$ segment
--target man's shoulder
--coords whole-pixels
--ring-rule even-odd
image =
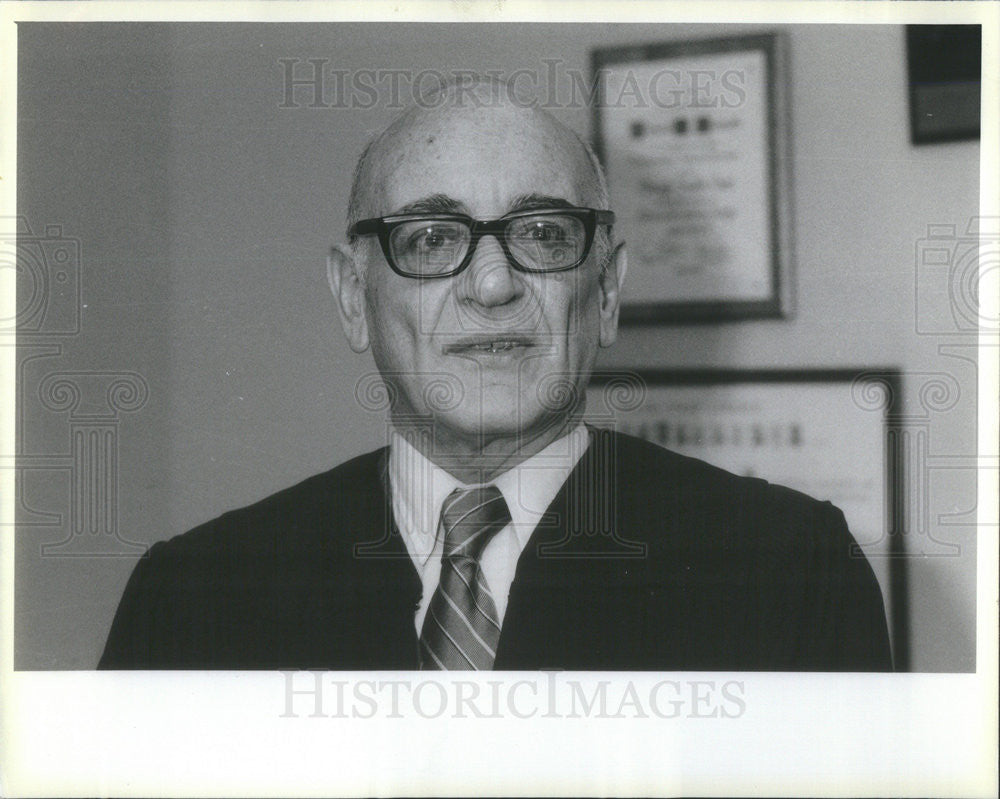
[[[615,431],[595,429],[598,446],[610,447],[617,466],[617,474],[641,485],[662,485],[667,482],[685,491],[719,493],[726,496],[743,499],[751,497],[799,506],[818,501],[803,492],[750,475],[740,475],[695,457],[684,455],[644,439]]]
[[[635,572],[652,587],[650,595],[665,597],[660,608],[667,618],[672,606],[681,607],[699,667],[781,670],[883,670],[892,668],[882,597],[876,577],[847,526],[843,513],[829,502],[756,477],[739,475],[632,437],[615,434],[604,441],[617,452],[616,474],[620,534],[645,544],[646,557]],[[670,659],[667,654],[651,658],[655,663]]]
[[[613,451],[617,495],[635,503],[637,496],[642,498],[642,515],[649,517],[683,519],[690,529],[738,530],[744,538],[766,533],[770,544],[780,546],[783,539],[801,546],[803,533],[810,538],[813,531],[820,530],[825,534],[843,524],[841,511],[829,502],[811,496],[798,490],[754,476],[737,474],[704,461],[627,434],[598,429],[595,442]]]
[[[829,501],[754,476],[740,475],[630,436],[614,434],[618,454],[617,491],[622,528],[647,541],[653,561],[691,558],[691,564],[701,564],[710,574],[739,582],[752,573],[781,584],[781,575],[807,575],[819,586],[836,574],[851,574],[873,586],[874,576],[846,522],[843,512]]]
[[[384,518],[378,515],[385,504],[379,473],[379,450],[353,459],[245,507],[231,510],[178,536],[156,543],[135,567],[127,585],[101,661],[101,668],[260,667],[264,664],[322,662],[313,643],[317,638],[306,626],[309,619],[322,617],[334,624],[336,606],[352,595],[352,584],[342,579],[352,562],[352,537],[370,537]]]
[[[155,545],[158,555],[171,554],[181,556],[219,551],[232,552],[237,548],[246,551],[316,545],[319,538],[326,544],[331,544],[331,534],[346,520],[357,519],[378,509],[384,498],[384,491],[379,475],[386,448],[381,448],[355,457],[324,472],[314,475],[248,505],[230,510],[185,532]]]

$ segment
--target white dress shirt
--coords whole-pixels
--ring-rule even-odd
[[[581,423],[569,434],[553,442],[537,454],[489,482],[502,492],[513,520],[490,540],[479,561],[502,625],[518,560],[539,521],[589,444],[587,428]],[[388,469],[393,514],[408,551],[421,578],[423,592],[415,617],[415,625],[419,636],[428,605],[439,583],[444,532],[440,520],[440,511],[445,498],[456,488],[471,488],[431,462],[395,430],[391,436]]]

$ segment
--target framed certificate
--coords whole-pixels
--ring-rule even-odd
[[[785,42],[781,34],[768,33],[718,39],[687,41],[595,50],[592,55],[596,100],[594,107],[595,144],[608,173],[611,204],[617,215],[616,238],[626,242],[629,264],[621,317],[624,323],[671,323],[785,316],[790,312],[791,243],[789,225]]]
[[[697,370],[610,372],[595,374],[587,393],[587,418],[591,423],[641,437],[683,454],[693,456],[737,474],[757,476],[831,502],[843,511],[850,529],[871,564],[883,590],[897,670],[908,668],[908,631],[902,533],[902,477],[894,430],[895,409],[900,395],[900,376],[896,369],[857,369],[823,370]]]

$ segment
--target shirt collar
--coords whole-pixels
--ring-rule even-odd
[[[423,455],[407,439],[405,434],[393,429],[390,441],[388,467],[392,507],[396,523],[411,555],[421,567],[425,564],[435,549],[440,509],[446,497],[456,488],[469,488]],[[513,530],[521,548],[525,546],[536,526],[588,446],[589,436],[585,425],[581,423],[568,434],[553,442],[544,449],[491,481],[502,492],[510,510]]]

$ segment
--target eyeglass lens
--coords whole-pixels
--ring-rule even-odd
[[[521,267],[536,271],[547,271],[565,268],[581,259],[586,241],[586,231],[584,223],[576,217],[567,215],[537,215],[512,218],[504,229],[504,240],[511,256]],[[472,237],[469,224],[456,220],[416,220],[399,224],[390,233],[390,249],[398,267],[411,274],[428,275],[442,274],[454,270],[466,256]]]

